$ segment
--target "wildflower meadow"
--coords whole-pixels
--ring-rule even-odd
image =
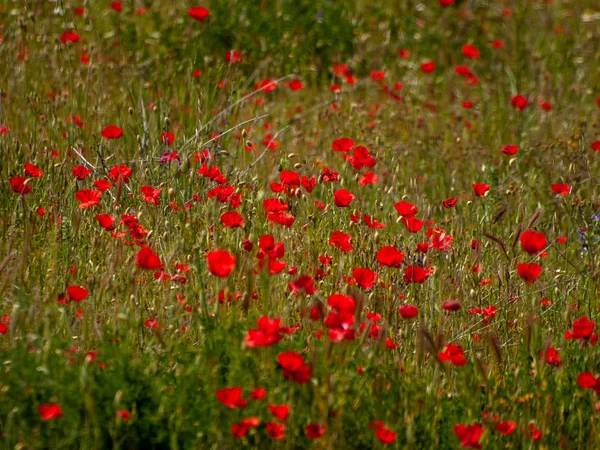
[[[0,449],[599,449],[600,439],[600,2],[591,0],[0,0]]]

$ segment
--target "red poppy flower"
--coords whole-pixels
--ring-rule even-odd
[[[406,228],[410,233],[416,233],[421,230],[422,227],[424,223],[420,220],[414,217],[408,217],[404,216],[401,221]]]
[[[235,211],[230,211],[222,214],[220,218],[221,223],[226,227],[233,228],[239,228],[244,225],[245,221],[241,214]]]
[[[267,393],[266,389],[262,388],[255,388],[251,393],[250,399],[255,400],[261,400],[265,398]]]
[[[479,197],[485,197],[488,192],[490,188],[490,184],[484,184],[474,183],[472,185],[475,195]]]
[[[74,177],[78,180],[82,180],[86,178],[92,172],[84,166],[78,165],[79,166],[74,166],[72,169],[72,173]]]
[[[239,51],[233,50],[231,50],[225,54],[225,61],[229,64],[235,64],[242,61],[242,57]]]
[[[257,320],[258,329],[250,329],[244,338],[248,348],[266,347],[278,343],[283,338],[282,329],[280,325],[281,319],[276,317],[272,320],[267,316],[263,316]]]
[[[352,272],[354,278],[357,284],[362,288],[366,290],[370,290],[374,285],[377,279],[377,273],[367,268],[354,268]]]
[[[294,381],[300,384],[304,384],[310,380],[311,373],[309,367],[305,364],[302,356],[294,351],[289,351],[281,353],[277,356],[277,360],[283,371],[283,375],[285,379]]]
[[[102,195],[101,192],[90,189],[84,189],[76,192],[75,198],[80,202],[79,208],[82,209],[89,208],[97,205]]]
[[[459,367],[468,364],[462,349],[459,345],[453,344],[447,344],[444,350],[439,352],[438,356],[442,362],[451,362],[453,365]]]
[[[515,155],[517,152],[519,148],[519,146],[517,145],[504,145],[501,150],[502,153],[509,155]]]
[[[285,425],[274,422],[267,422],[265,425],[268,433],[271,438],[276,439],[283,439],[284,435]]]
[[[404,275],[403,279],[405,283],[424,283],[429,277],[433,271],[432,268],[425,268],[418,266],[413,265],[406,267],[404,271]]]
[[[138,267],[142,269],[149,270],[162,270],[163,266],[158,255],[152,251],[149,247],[144,247],[146,248],[141,249],[136,256],[136,262]]]
[[[367,171],[359,180],[358,183],[360,186],[364,186],[377,183],[380,177],[373,172],[371,171]]]
[[[297,91],[302,89],[304,88],[304,84],[302,81],[298,80],[292,80],[289,84],[289,88],[293,91]]]
[[[465,57],[474,59],[479,58],[480,54],[479,50],[474,46],[469,44],[465,44],[462,48],[462,52]]]
[[[79,286],[68,286],[67,289],[67,294],[71,301],[79,302],[86,298],[88,295],[88,290],[83,287]]]
[[[159,198],[161,191],[160,189],[149,186],[140,186],[140,190],[143,196],[143,201],[147,203],[154,204],[158,206],[161,204]]]
[[[558,352],[555,348],[551,347],[546,350],[541,352],[540,356],[548,365],[558,367],[562,365],[562,362],[560,356]]]
[[[570,186],[566,184],[559,183],[557,184],[552,184],[551,188],[553,193],[561,196],[565,196],[567,195],[571,192],[571,188]]]
[[[103,129],[101,133],[102,137],[106,138],[107,139],[116,139],[120,138],[123,134],[123,130],[117,126],[112,125],[108,125]]]
[[[520,238],[520,242],[523,250],[530,254],[534,255],[538,255],[545,248],[547,243],[546,239],[545,234],[541,232],[537,232],[533,230],[528,230],[521,234]]]
[[[456,206],[458,199],[456,198],[452,198],[444,200],[442,202],[443,207],[448,209]]]
[[[435,66],[435,62],[431,61],[427,62],[425,62],[420,65],[420,69],[421,69],[423,73],[431,73],[435,70],[436,64]]]
[[[132,174],[130,167],[126,165],[114,165],[109,172],[109,176],[111,180],[116,184],[121,178],[125,184],[129,184],[129,178]]]
[[[344,252],[350,252],[353,248],[353,244],[351,244],[351,236],[340,231],[333,231],[328,244],[334,246],[338,248]]]
[[[402,318],[406,319],[410,318],[414,318],[418,316],[418,307],[417,307],[413,305],[406,304],[399,307],[399,312]]]
[[[516,429],[517,425],[516,422],[512,421],[508,420],[510,421],[497,422],[495,427],[498,432],[503,435],[509,435],[513,433]]]
[[[172,145],[175,139],[175,135],[173,132],[169,131],[167,132],[162,132],[160,136],[162,144],[168,146]]]
[[[101,179],[94,181],[94,187],[98,190],[102,192],[106,191],[111,187],[111,183],[108,181],[104,179]]]
[[[405,255],[401,252],[395,248],[390,246],[386,246],[381,248],[378,252],[376,256],[377,261],[379,262],[380,266],[384,266],[397,268],[401,266],[403,259]]]
[[[314,281],[310,276],[306,275],[302,275],[294,281],[288,284],[289,290],[294,293],[298,293],[304,290],[305,294],[309,296],[315,293],[317,289],[314,285]]]
[[[533,284],[534,281],[538,278],[542,271],[542,267],[535,263],[518,263],[517,266],[517,270],[521,278],[529,285]]]
[[[244,408],[248,402],[242,398],[242,389],[239,387],[232,387],[221,389],[216,391],[216,396],[217,400],[227,407],[232,409],[239,408]]]
[[[448,7],[453,5],[455,1],[456,0],[439,0],[439,2],[440,6],[444,7]]]
[[[29,163],[25,163],[27,164],[24,164],[25,175],[28,177],[35,178],[41,177],[44,175],[43,171],[33,164]]]
[[[591,148],[596,151],[599,151],[600,153],[600,140],[596,140],[591,144]]]
[[[111,9],[115,10],[114,11],[119,13],[122,12],[123,6],[122,2],[120,1],[112,1],[110,5]]]
[[[31,189],[31,185],[26,184],[27,178],[18,176],[10,178],[10,182],[12,191],[19,194],[24,195],[28,194]]]
[[[114,225],[113,225],[115,220],[114,218],[107,214],[98,214],[97,213],[96,218],[98,222],[101,227],[108,231],[112,231],[114,229]]]
[[[347,160],[356,170],[360,170],[364,167],[373,168],[376,164],[376,159],[371,156],[369,151],[366,147],[362,146],[358,146],[354,148],[352,156],[347,158]]]
[[[511,105],[518,111],[522,111],[526,108],[529,103],[526,97],[525,97],[521,95],[516,95],[511,98]]]
[[[456,311],[460,310],[461,306],[461,302],[458,300],[447,300],[442,302],[442,308],[448,311]]]
[[[129,421],[131,417],[131,413],[127,410],[119,410],[115,412],[115,415],[118,420],[119,419],[123,420],[123,422],[127,422]]]
[[[413,204],[409,203],[405,201],[400,201],[394,205],[394,207],[397,211],[400,216],[405,217],[414,217],[418,212],[418,208]]]
[[[271,414],[276,418],[280,420],[284,421],[288,418],[291,408],[287,405],[284,404],[280,405],[276,405],[268,404],[268,408]]]
[[[305,428],[305,433],[308,438],[312,440],[316,439],[322,436],[325,432],[325,428],[315,423],[310,423],[312,424],[308,424]]]
[[[63,417],[63,413],[60,404],[43,404],[39,406],[38,411],[42,420],[45,421],[54,420],[52,419]]]
[[[467,426],[463,424],[457,424],[454,428],[454,432],[460,441],[461,445],[465,448],[471,448],[480,449],[481,447],[479,440],[483,433],[483,427],[479,424],[473,424]]]
[[[565,339],[568,340],[572,339],[577,340],[584,342],[588,341],[594,346],[598,339],[598,334],[593,333],[595,328],[595,323],[586,317],[584,316],[574,321],[572,325],[572,329],[567,331],[565,334]]]
[[[79,41],[80,37],[81,36],[77,33],[69,30],[63,32],[60,38],[61,42],[66,45],[70,43],[75,43]]]
[[[207,253],[207,257],[208,267],[209,271],[214,275],[221,278],[227,278],[233,271],[235,267],[236,261],[236,257],[232,254],[225,250],[218,250]]]
[[[395,432],[384,427],[383,427],[376,430],[375,433],[376,436],[383,444],[388,445],[390,444],[396,439],[397,435]]]
[[[348,207],[351,203],[351,202],[357,197],[345,189],[339,189],[334,192],[334,204],[339,207]]]
[[[207,19],[210,13],[210,11],[204,7],[200,6],[195,6],[197,7],[193,7],[188,10],[188,15],[194,19],[198,21],[203,22]]]
[[[600,395],[600,376],[595,378],[593,374],[589,372],[583,372],[577,377],[577,382],[582,388],[587,389],[593,389],[597,395]]]

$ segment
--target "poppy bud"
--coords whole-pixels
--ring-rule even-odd
[[[128,110],[129,115],[132,116],[134,112],[134,111],[132,107],[129,107]]]

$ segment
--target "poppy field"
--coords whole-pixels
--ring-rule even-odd
[[[8,449],[234,449],[370,449],[600,449],[600,25],[600,5],[594,0],[449,0],[297,1],[23,0],[0,2],[0,233],[0,447]]]

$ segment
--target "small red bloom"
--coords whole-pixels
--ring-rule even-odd
[[[516,95],[511,98],[511,105],[518,111],[522,111],[526,108],[529,103],[527,99],[524,96],[520,95]]]
[[[495,427],[498,432],[503,435],[509,435],[513,433],[516,429],[517,425],[516,422],[512,421],[508,420],[510,421],[497,422]]]
[[[69,30],[63,32],[60,38],[61,42],[66,45],[71,43],[75,43],[79,41],[80,37],[81,36],[77,33]]]
[[[312,424],[308,424],[305,428],[305,432],[307,437],[312,440],[316,439],[322,436],[325,432],[325,428],[315,423],[310,423]]]
[[[402,318],[406,319],[418,317],[418,307],[409,304],[405,304],[399,307],[399,312]]]
[[[272,415],[276,418],[280,420],[284,421],[288,418],[291,408],[287,405],[284,404],[280,405],[276,405],[268,404],[268,408]]]
[[[220,218],[221,223],[226,227],[233,228],[239,228],[244,225],[245,221],[241,214],[235,211],[230,211],[222,214]]]
[[[115,414],[117,419],[120,419],[124,421],[122,422],[127,422],[129,421],[131,417],[131,413],[127,410],[117,410]]]
[[[123,134],[123,130],[120,128],[116,126],[112,125],[108,125],[103,129],[101,133],[102,137],[103,137],[107,139],[116,139],[120,138]]]
[[[309,367],[305,364],[302,356],[294,351],[289,351],[281,353],[277,356],[277,360],[283,371],[284,378],[288,380],[293,380],[299,384],[304,384],[310,380],[311,372]]]
[[[84,189],[76,192],[75,198],[80,202],[79,208],[82,209],[89,208],[98,205],[100,199],[103,193],[90,189]]]
[[[444,200],[442,202],[443,207],[448,209],[456,206],[458,199],[456,198],[452,198]]]
[[[479,58],[480,54],[479,50],[474,46],[469,44],[465,44],[462,49],[462,52],[465,57],[474,59]]]
[[[435,66],[436,68],[435,62],[431,61],[427,62],[425,62],[420,65],[420,69],[421,69],[423,73],[431,73],[435,70]]]
[[[356,197],[356,196],[351,193],[345,189],[339,189],[334,192],[334,204],[339,207],[348,207]]]
[[[24,164],[25,175],[28,177],[35,178],[41,177],[44,175],[43,171],[33,164],[29,163],[25,163],[27,164]]]
[[[219,402],[228,407],[233,409],[238,408],[244,408],[247,403],[242,397],[242,389],[239,387],[233,387],[221,389],[216,391],[216,396]]]
[[[485,197],[488,192],[490,188],[490,184],[483,184],[475,183],[472,185],[475,195],[479,197]]]
[[[83,287],[79,286],[70,286],[68,287],[67,288],[67,294],[69,297],[71,301],[79,302],[86,298],[88,295],[88,290]]]
[[[451,362],[455,366],[463,366],[467,364],[467,360],[461,347],[455,344],[446,344],[444,351],[439,351],[438,356],[442,362]]]
[[[268,433],[272,439],[283,439],[284,435],[285,425],[274,422],[268,422],[265,425]]]
[[[542,271],[542,267],[535,263],[518,263],[517,266],[517,270],[521,278],[529,285],[533,284],[534,281],[538,278]]]
[[[355,268],[352,272],[354,278],[357,284],[362,288],[366,290],[370,290],[374,285],[377,279],[377,273],[367,268]]]
[[[353,245],[351,243],[351,236],[340,231],[333,231],[330,239],[328,243],[336,247],[345,252],[349,252],[353,249]]]
[[[82,180],[86,178],[91,172],[89,169],[84,166],[78,165],[79,166],[74,166],[72,169],[72,173],[74,177],[78,180]]]
[[[227,278],[233,271],[235,267],[236,261],[236,257],[232,254],[225,250],[218,250],[207,253],[208,269],[212,274],[221,278]]]
[[[392,267],[396,268],[401,267],[402,262],[405,255],[401,252],[395,248],[390,246],[385,246],[380,249],[376,256],[377,261],[379,262],[380,266],[385,266]]]
[[[207,19],[210,13],[211,12],[207,9],[201,6],[195,6],[197,7],[193,7],[188,10],[188,15],[194,19],[198,21],[203,22]]]
[[[418,213],[418,208],[413,204],[409,203],[405,201],[400,201],[394,205],[394,207],[397,211],[400,216],[408,218],[413,217]]]
[[[545,248],[547,243],[545,235],[541,232],[537,232],[533,230],[528,230],[521,234],[520,238],[520,242],[523,250],[530,254],[534,255],[538,255]]]
[[[502,153],[509,155],[515,155],[517,152],[519,148],[519,146],[517,145],[504,145],[501,150]]]
[[[455,435],[459,438],[462,446],[466,448],[471,448],[480,449],[481,447],[479,440],[483,433],[483,427],[479,424],[473,424],[468,426],[461,424],[457,424],[454,428]]]
[[[31,185],[25,183],[27,178],[18,176],[19,177],[14,177],[10,178],[10,182],[12,191],[19,194],[24,195],[28,194],[31,189]]]
[[[60,404],[43,404],[39,406],[38,411],[42,420],[44,421],[48,421],[53,419],[62,417],[63,413]]]
[[[425,282],[433,272],[433,268],[426,268],[418,266],[412,265],[405,268],[404,272],[404,276],[403,278],[405,283],[418,283],[420,284]]]
[[[158,255],[153,252],[149,247],[145,247],[139,251],[136,257],[136,262],[138,267],[142,269],[149,270],[162,270],[163,266]]]
[[[380,427],[382,428],[376,429],[375,434],[376,436],[383,444],[388,445],[390,444],[396,439],[397,435],[395,432],[384,427]]]
[[[569,194],[571,191],[571,187],[566,184],[559,183],[555,184],[552,184],[551,188],[553,193],[561,196],[565,196]]]

